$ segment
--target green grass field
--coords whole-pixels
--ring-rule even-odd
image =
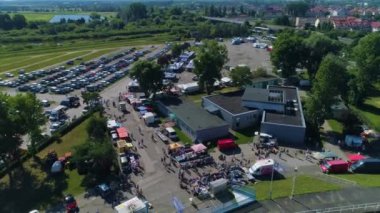
[[[380,187],[380,175],[378,174],[338,174],[340,175],[335,175],[335,176],[348,180],[354,181],[358,183],[360,185],[366,187]]]
[[[76,169],[70,170],[66,169],[64,173],[60,175],[54,176],[47,175],[47,173],[40,162],[31,159],[27,161],[20,167],[14,170],[13,180],[15,183],[13,189],[9,185],[9,176],[3,177],[0,181],[0,199],[3,203],[0,207],[0,212],[28,212],[33,209],[45,209],[51,205],[62,201],[63,196],[69,193],[75,195],[77,195],[84,192],[85,188],[81,185],[84,176],[78,174]],[[60,157],[67,152],[72,152],[75,146],[85,143],[88,138],[85,128],[90,119],[87,119],[71,131],[62,137],[60,143],[53,143],[36,155],[42,159],[47,154],[49,150],[55,150]],[[99,116],[96,114],[92,116]]]
[[[179,139],[182,143],[187,144],[192,144],[192,140],[180,129],[178,127],[174,127],[174,128]]]
[[[334,119],[330,119],[326,121],[328,122],[328,123],[331,128],[332,131],[336,133],[341,134],[343,133],[344,125],[340,122]]]
[[[18,11],[17,14],[21,14],[25,16],[25,18],[29,21],[48,21],[55,15],[65,15],[69,14],[88,15],[92,13],[92,12],[71,11],[66,11],[58,12],[60,11],[54,12],[38,12],[26,11],[23,11],[19,12]],[[115,12],[96,12],[99,14],[104,17],[115,17],[117,13]],[[12,13],[9,15],[13,15],[16,14],[16,13]]]
[[[380,131],[380,83],[376,84],[374,89],[375,90],[371,91],[371,95],[365,100],[363,105],[359,107],[350,106],[350,108],[359,118],[360,119],[372,128],[377,129],[375,130]]]
[[[242,130],[232,131],[232,132],[235,138],[237,144],[243,144],[252,143],[254,138],[254,132],[257,130],[253,127],[248,127],[250,128],[240,129]]]
[[[171,41],[173,37],[167,34],[162,34],[145,38],[127,38],[113,41],[111,40],[79,40],[61,43],[59,45],[48,43],[37,46],[34,46],[30,48],[19,50],[16,47],[13,51],[10,45],[3,45],[0,49],[0,73],[11,72],[15,72],[22,68],[27,71],[31,71],[40,69],[54,65],[67,62],[78,57],[82,57],[84,61],[87,61],[118,50],[123,47],[128,47],[126,46],[134,47],[142,45],[158,44],[164,42]]]
[[[340,189],[340,187],[336,185],[322,181],[318,179],[308,176],[304,175],[300,175],[296,177],[295,186],[295,195],[307,194],[308,193],[322,192],[336,190]],[[273,183],[272,197],[273,199],[285,197],[290,197],[293,183],[293,178],[286,178],[288,179],[276,180]],[[251,186],[256,190],[256,195],[258,200],[265,200],[269,199],[270,181],[261,181]]]

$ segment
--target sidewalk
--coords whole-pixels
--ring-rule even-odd
[[[354,205],[367,203],[371,203],[380,202],[380,187],[376,188],[350,188],[336,191],[317,193],[295,196],[296,197],[292,200],[288,198],[284,198],[273,200],[260,201],[253,207],[255,212],[261,213],[268,212],[294,212],[335,207]],[[360,212],[359,210],[354,212]]]

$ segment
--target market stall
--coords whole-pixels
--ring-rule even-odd
[[[124,127],[119,127],[121,128],[117,128],[117,131],[116,129],[119,139],[124,140],[128,139],[128,132],[126,128]]]
[[[207,147],[201,143],[193,145],[192,144],[191,148],[195,153],[199,153],[203,152],[207,150]]]

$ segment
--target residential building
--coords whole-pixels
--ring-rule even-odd
[[[229,127],[228,123],[217,117],[207,112],[193,103],[184,99],[173,97],[165,97],[157,101],[157,106],[160,112],[164,115],[170,117],[175,121],[177,126],[187,135],[195,142],[204,142],[224,137],[229,134]]]
[[[278,77],[273,76],[269,76],[267,77],[259,77],[252,79],[251,83],[250,85],[246,85],[245,87],[258,88],[267,88],[268,85],[278,85],[282,83],[282,79]]]
[[[331,20],[335,29],[341,29],[353,31],[354,30],[359,30],[370,31],[371,29],[371,23],[370,21],[354,17],[346,17],[344,18],[332,18]]]
[[[378,32],[380,29],[380,22],[371,22],[372,33],[373,32]]]

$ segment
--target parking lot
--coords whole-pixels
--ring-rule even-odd
[[[255,70],[260,67],[266,68],[268,72],[268,73],[272,72],[272,65],[270,61],[270,56],[269,52],[265,49],[254,48],[250,42],[242,43],[238,45],[233,45],[232,46],[231,41],[225,41],[224,43],[226,46],[228,50],[228,56],[229,60],[226,65],[232,67],[234,67],[238,65],[244,64],[251,68],[251,70]]]

